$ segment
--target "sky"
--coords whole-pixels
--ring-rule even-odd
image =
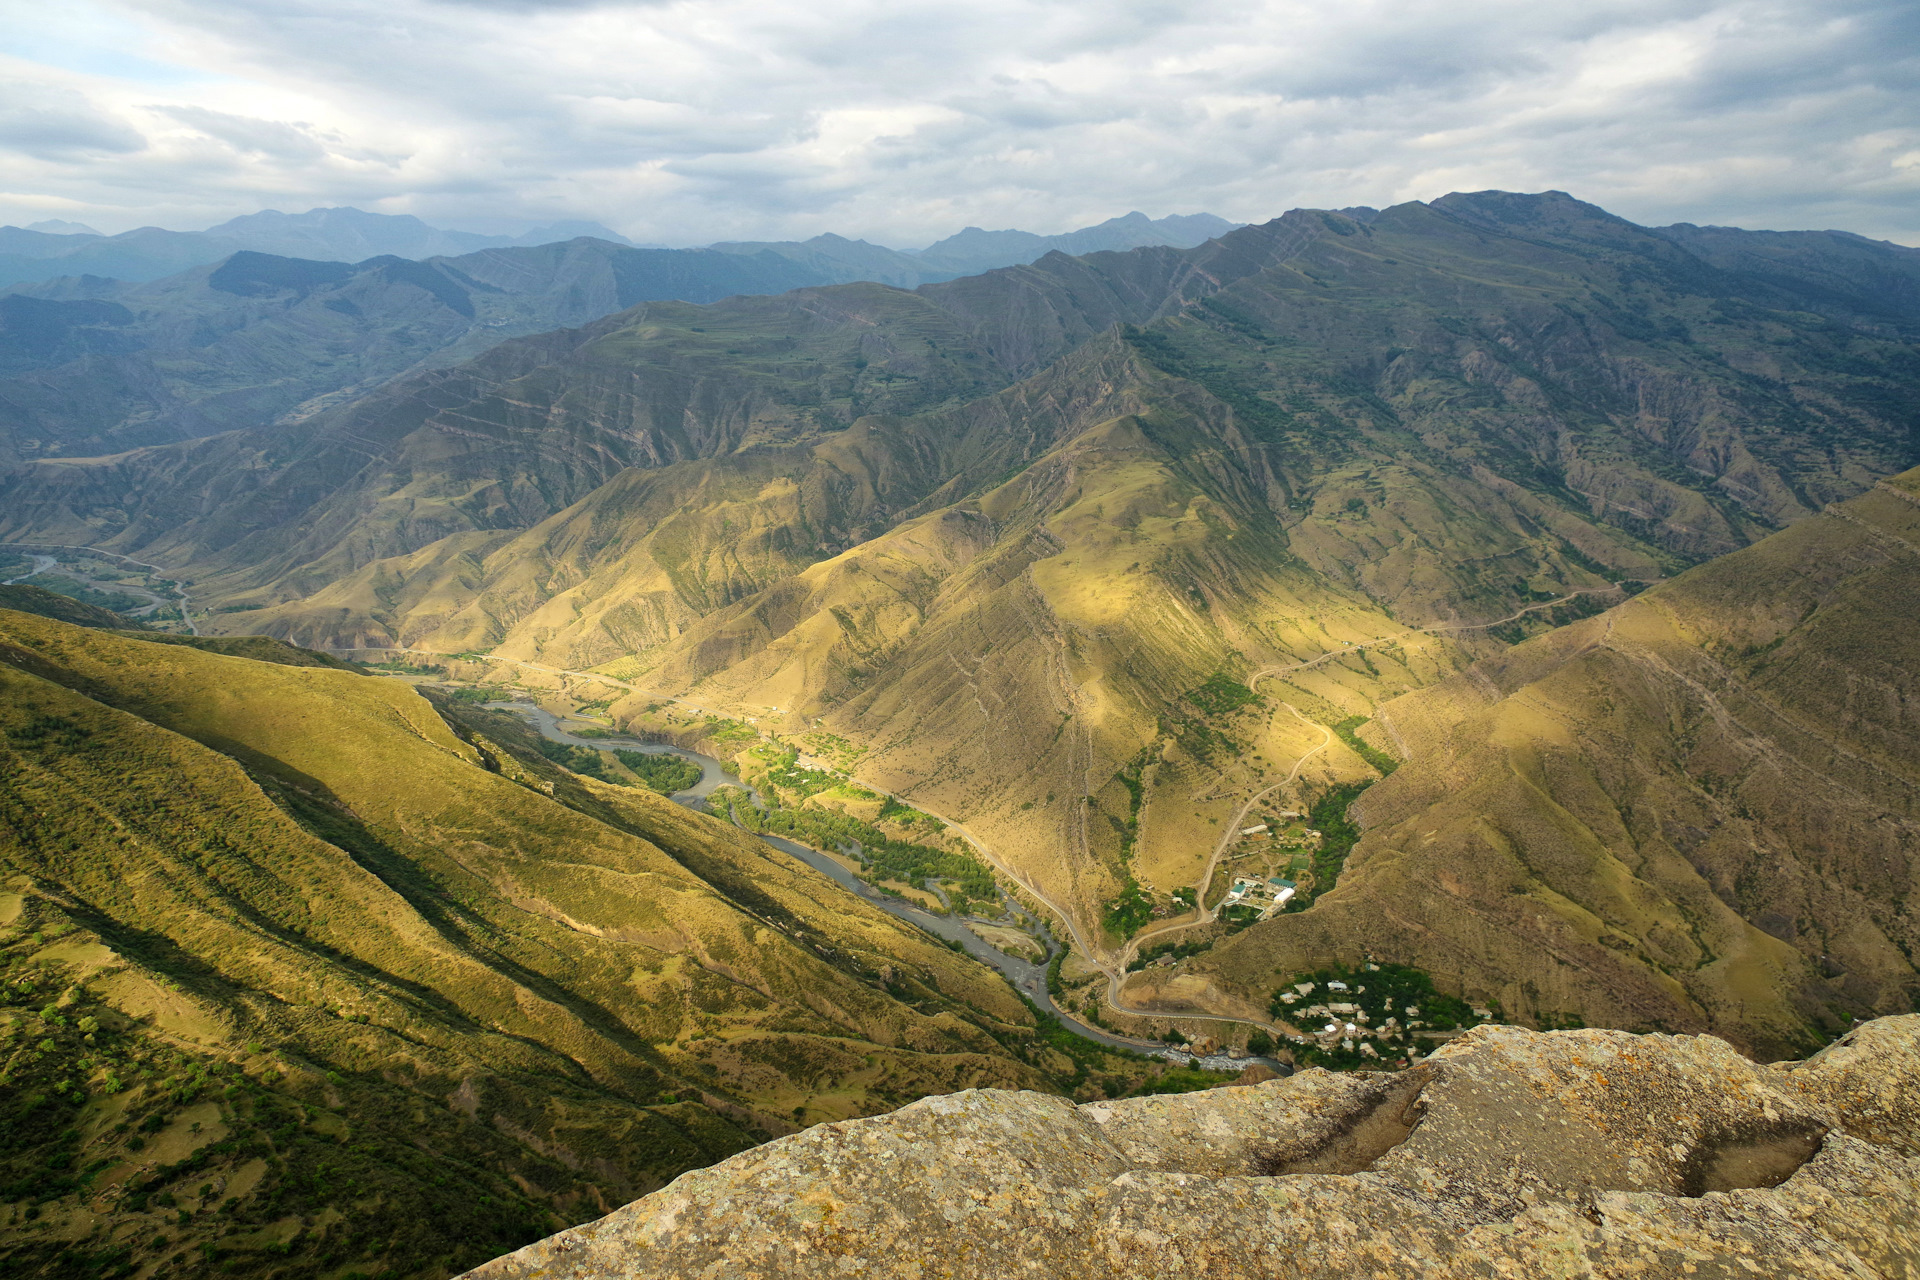
[[[1294,207],[1380,206],[1467,189],[1565,190],[1641,223],[1695,222],[1778,229],[1837,228],[1920,246],[1920,5],[1911,0],[1341,0],[1222,0],[659,0],[0,0],[0,224],[69,218],[111,233],[147,224],[192,230],[257,210],[349,205],[471,230],[510,231],[556,219],[595,219],[639,241],[674,245],[838,233],[913,248],[971,225],[1055,233],[1135,210],[1263,221]]]

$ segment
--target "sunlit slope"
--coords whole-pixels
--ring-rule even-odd
[[[143,1054],[177,1051],[235,1065],[266,1090],[342,1110],[348,1128],[373,1156],[415,1137],[392,1113],[416,1112],[419,1137],[445,1152],[450,1176],[499,1199],[504,1211],[477,1236],[497,1252],[521,1231],[579,1219],[797,1122],[874,1112],[922,1094],[975,1086],[1052,1087],[1025,1008],[1001,979],[729,827],[648,794],[581,781],[518,751],[513,722],[440,710],[407,687],[344,671],[252,661],[0,613],[0,681],[7,767],[0,771],[0,870],[37,931],[17,960],[68,934],[33,972],[42,988],[89,1008],[112,1035],[77,1080],[132,1079]],[[371,1186],[283,1195],[372,1224],[416,1210]],[[41,1116],[23,1096],[15,1154],[32,1162]],[[158,1098],[140,1086],[123,1103],[143,1110]]]
[[[1335,892],[1306,913],[1259,925],[1196,965],[1253,991],[1319,961],[1366,952],[1448,974],[1520,1015],[1575,1014],[1594,1024],[1709,1030],[1766,1052],[1784,1052],[1857,1016],[1909,1010],[1919,996],[1920,770],[1920,471],[1910,471],[1744,550],[1711,562],[1604,614],[1539,638],[1381,709],[1382,742],[1409,760],[1360,803],[1366,832]]]

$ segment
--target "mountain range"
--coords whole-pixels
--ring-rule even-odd
[[[633,248],[584,237],[532,248],[512,247],[423,261],[388,255],[351,264],[282,257],[248,250],[146,284],[71,276],[0,293],[0,459],[106,454],[282,420],[292,430],[331,403],[362,394],[403,373],[461,363],[508,337],[585,323],[643,301],[667,297],[710,301],[736,293],[777,292],[811,282],[813,277],[778,255]]]
[[[533,228],[511,237],[434,228],[412,215],[384,215],[342,206],[291,215],[271,210],[236,218],[196,233],[144,227],[108,237],[80,224],[50,219],[27,228],[0,226],[0,287],[75,276],[96,276],[137,283],[220,261],[240,251],[320,261],[357,262],[382,255],[416,260],[460,256],[491,248],[536,247],[585,237],[637,248],[626,238],[593,221],[561,221]],[[1209,214],[1179,215],[1154,220],[1137,212],[1054,237],[1019,231],[986,232],[970,227],[919,252],[894,250],[830,234],[802,242],[729,242],[709,247],[750,257],[768,250],[805,266],[807,284],[870,279],[907,286],[1034,260],[1050,251],[1078,253],[1161,244],[1190,247],[1239,225]]]
[[[734,244],[686,250],[634,247],[590,224],[555,225],[511,240],[435,230],[416,220],[336,208],[293,217],[269,212],[222,224],[163,262],[162,278],[134,262],[146,232],[117,237],[0,228],[0,249],[25,239],[72,250],[35,259],[44,278],[0,291],[0,461],[108,453],[287,418],[296,424],[339,398],[362,394],[401,373],[459,363],[505,338],[586,323],[640,302],[675,299],[705,304],[735,294],[777,293],[804,286],[870,279],[909,286],[959,275],[970,261],[1003,266],[1076,245],[1122,248],[1141,243],[1192,243],[1235,225],[1206,215],[1150,221],[1138,213],[1061,237],[992,232],[997,248],[966,250],[968,232],[940,245],[960,244],[955,260],[921,258],[828,234],[803,243]],[[123,279],[67,272],[80,267],[111,268],[119,260]]]
[[[1688,747],[1669,750],[1676,858],[1700,857],[1696,883],[1640,845],[1603,886],[1541,871],[1548,854],[1445,808],[1450,796],[1501,795],[1503,823],[1545,822],[1497,783],[1512,758],[1506,719],[1484,720],[1500,750],[1425,730],[1465,711],[1409,711],[1491,686],[1534,706],[1528,638],[1551,630],[1555,646],[1660,608],[1700,575],[1812,526],[1920,458],[1920,252],[1839,233],[1637,226],[1565,195],[1479,192],[1378,210],[1298,211],[1188,247],[1064,254],[908,289],[867,281],[697,303],[659,300],[413,371],[295,418],[98,457],[27,458],[0,479],[0,536],[16,542],[97,545],[190,577],[210,631],[265,634],[318,650],[386,646],[604,671],[643,689],[611,709],[626,728],[657,734],[663,696],[754,715],[776,735],[856,745],[861,782],[961,823],[1013,885],[1070,923],[1087,998],[1113,1016],[1268,1018],[1266,984],[1318,964],[1405,958],[1519,1017],[1709,1029],[1760,1051],[1790,1050],[1853,1017],[1905,1007],[1916,987],[1903,896],[1913,840],[1890,827],[1887,878],[1854,886],[1893,913],[1839,947],[1847,896],[1795,898],[1792,884],[1836,871],[1813,854],[1729,861],[1737,803],[1699,800]],[[1403,754],[1411,763],[1352,807],[1359,846],[1326,846],[1296,909],[1247,928],[1215,917],[1242,818],[1280,806],[1344,804]],[[1115,985],[1142,946],[1215,949]],[[1534,838],[1581,866],[1610,838],[1554,831]],[[1698,733],[1669,716],[1605,739],[1633,745]],[[1392,923],[1395,902],[1433,893],[1419,927]],[[1620,796],[1612,832],[1655,820]],[[1570,959],[1545,977],[1533,961],[1549,941]],[[1409,862],[1403,845],[1432,833],[1433,856]],[[1498,877],[1488,847],[1530,870]]]
[[[973,226],[918,251],[894,250],[830,234],[799,242],[722,242],[709,247],[725,252],[748,253],[770,252],[789,259],[819,276],[815,283],[880,282],[906,288],[1033,262],[1053,251],[1072,255],[1155,246],[1193,248],[1240,225],[1210,214],[1176,215],[1154,220],[1137,211],[1091,226],[1051,237],[1017,230],[986,231]]]
[[[238,217],[200,232],[182,232],[147,226],[108,237],[78,224],[41,222],[30,228],[0,227],[0,287],[67,276],[91,275],[132,282],[150,281],[189,268],[218,262],[236,252],[245,251],[316,260],[353,262],[384,255],[413,259],[464,254],[491,247],[536,246],[587,236],[627,245],[625,238],[594,222],[561,222],[529,230],[517,236],[486,235],[435,228],[410,215],[382,215],[343,206],[290,215],[270,210]]]

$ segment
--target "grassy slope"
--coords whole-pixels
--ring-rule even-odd
[[[1850,1025],[1853,1017],[1908,1011],[1919,1000],[1920,732],[1913,715],[1920,650],[1910,621],[1920,604],[1920,471],[1909,471],[1842,505],[1684,575],[1602,615],[1538,638],[1447,682],[1388,703],[1379,716],[1410,760],[1361,802],[1367,832],[1335,894],[1310,912],[1257,926],[1199,966],[1255,994],[1277,974],[1366,949],[1379,958],[1416,963],[1524,1017],[1574,1013],[1590,1024],[1710,1031],[1767,1054],[1791,1054]]]
[[[70,1259],[94,1257],[106,1271],[185,1251],[229,1250],[233,1268],[259,1274],[444,1274],[562,1223],[584,1219],[775,1131],[973,1085],[1061,1088],[1074,1065],[1036,1042],[1029,1012],[1000,979],[728,827],[638,790],[607,787],[548,768],[502,718],[435,707],[400,683],[159,645],[11,613],[0,615],[6,769],[0,770],[6,900],[0,902],[9,1145],[0,1244],[17,1274],[61,1274]]]

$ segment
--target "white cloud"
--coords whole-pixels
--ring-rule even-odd
[[[28,34],[0,75],[37,88],[0,99],[0,148],[13,148],[0,220],[58,204],[95,225],[201,225],[260,208],[350,203],[429,219],[595,217],[639,239],[680,243],[840,232],[895,243],[923,242],[969,223],[1057,231],[1135,208],[1264,219],[1296,205],[1381,204],[1463,188],[1566,189],[1638,220],[1839,227],[1920,243],[1920,9],[1904,0],[1606,0],[1571,6],[1509,0],[1359,0],[1339,6],[1283,0],[1209,6],[1187,0],[661,0],[657,3],[514,0],[84,0],[81,9],[0,0],[0,19]]]
[[[102,110],[80,93],[54,85],[23,80],[0,83],[0,151],[51,163],[85,164],[102,155],[121,155],[143,149],[147,140],[126,122]]]

